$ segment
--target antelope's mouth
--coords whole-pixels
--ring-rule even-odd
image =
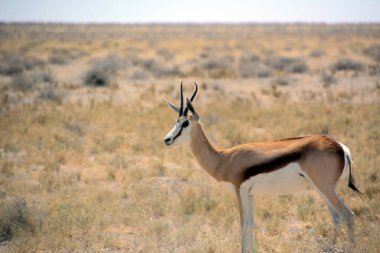
[[[166,138],[164,139],[164,143],[168,146],[172,144],[173,144],[174,140],[173,139],[168,137],[169,138]]]

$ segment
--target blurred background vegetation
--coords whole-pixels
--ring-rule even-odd
[[[200,85],[199,94],[194,102],[209,137],[217,146],[228,147],[244,143],[309,134],[327,134],[351,147],[354,163],[354,173],[365,200],[360,200],[347,187],[346,176],[339,185],[337,190],[357,216],[357,244],[353,249],[347,242],[345,230],[334,248],[330,244],[333,227],[326,207],[318,195],[312,192],[257,199],[255,247],[261,252],[378,252],[380,248],[380,182],[379,178],[380,146],[380,26],[376,24],[340,25],[263,24],[257,25],[100,25],[0,24],[0,252],[240,252],[239,214],[234,194],[229,192],[203,172],[186,146],[164,148],[163,137],[171,128],[176,116],[161,99],[165,96],[175,103],[179,98],[179,83],[183,80],[186,94],[191,94],[194,80]]]

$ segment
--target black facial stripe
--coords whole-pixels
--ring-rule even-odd
[[[173,141],[180,136],[182,132],[182,127],[181,129],[175,137],[174,135]]]
[[[174,136],[173,141],[181,135],[183,128],[187,127],[189,124],[188,120],[186,120],[186,121],[182,123],[180,131],[175,135],[177,136]]]

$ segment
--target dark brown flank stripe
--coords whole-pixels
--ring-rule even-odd
[[[244,171],[242,176],[243,182],[250,178],[259,174],[272,172],[276,170],[278,170],[284,167],[290,163],[299,160],[302,156],[303,155],[303,151],[299,150],[300,151],[295,151],[275,158],[268,161],[262,162],[264,163],[254,165],[250,167],[249,167]]]

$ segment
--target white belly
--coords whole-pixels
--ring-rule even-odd
[[[241,185],[250,188],[250,194],[274,194],[278,195],[283,194],[288,194],[303,190],[307,190],[310,184],[306,175],[301,169],[298,163],[294,162],[289,164],[285,167],[281,169],[271,172],[267,173],[263,173],[250,178]],[[301,174],[305,176],[301,176]]]

